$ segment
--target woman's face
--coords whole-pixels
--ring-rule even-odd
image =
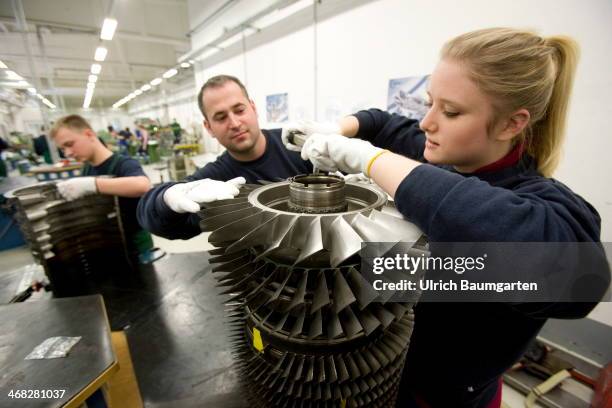
[[[426,143],[424,156],[427,161],[434,164],[445,164],[452,165],[460,172],[469,173],[481,167],[491,163],[503,157],[509,151],[509,143],[495,140],[494,136],[488,134],[488,125],[491,121],[494,113],[490,98],[482,92],[468,76],[466,70],[462,64],[452,60],[441,60],[436,67],[431,76],[428,90],[430,109],[419,125],[426,133]]]

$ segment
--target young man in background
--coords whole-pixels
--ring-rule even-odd
[[[118,196],[122,222],[130,255],[137,259],[138,253],[143,254],[152,248],[152,240],[150,235],[140,227],[136,218],[136,211],[139,198],[151,188],[151,183],[138,162],[134,159],[112,152],[104,145],[86,120],[78,115],[69,115],[58,120],[51,131],[51,136],[56,144],[68,158],[72,158],[85,163],[81,172],[81,176],[57,183],[58,190],[65,199],[72,200],[91,194],[105,194]],[[97,177],[111,174],[114,178]]]

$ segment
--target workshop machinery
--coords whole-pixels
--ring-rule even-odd
[[[110,264],[128,265],[125,242],[117,198],[113,196],[94,194],[70,201],[65,200],[59,193],[55,182],[43,182],[16,189],[6,195],[16,210],[15,217],[36,262],[42,265],[51,283],[55,296],[82,294],[87,276],[94,276],[100,268],[108,268]]]
[[[378,293],[361,273],[360,248],[366,242],[410,242],[414,257],[426,253],[427,244],[418,228],[404,219],[388,200],[386,194],[373,184],[345,182],[342,177],[324,174],[310,174],[260,186],[246,184],[236,198],[205,204],[200,213],[202,230],[211,232],[209,242],[216,246],[210,259],[218,283],[228,297],[226,303],[232,331],[232,340],[241,380],[253,407],[394,407],[407,350],[414,323],[413,304],[390,301],[392,293]]]

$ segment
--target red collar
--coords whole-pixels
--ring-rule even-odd
[[[514,165],[519,161],[524,151],[525,142],[521,142],[514,147],[507,155],[495,162],[489,164],[477,169],[472,173],[481,173],[497,171]]]

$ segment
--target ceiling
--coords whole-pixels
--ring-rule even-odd
[[[177,58],[190,50],[188,6],[186,0],[2,0],[0,4],[0,60],[32,85],[59,108],[76,109],[82,106],[91,65],[94,61],[95,48],[103,44],[108,50],[108,54],[102,66],[91,104],[92,108],[106,108],[132,91],[177,65]],[[27,28],[27,37],[35,67],[30,67],[26,45],[15,16],[13,5],[20,2],[23,6]],[[104,17],[113,17],[119,22],[112,41],[102,41],[99,36]],[[4,77],[0,77],[0,87],[8,87]],[[178,81],[185,72],[181,72],[174,80]]]

